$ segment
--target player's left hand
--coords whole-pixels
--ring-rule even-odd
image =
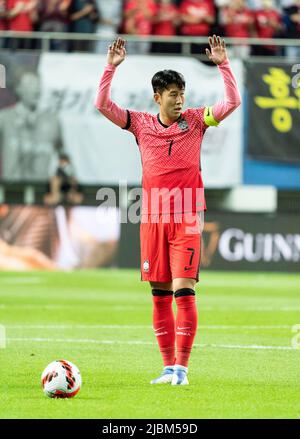
[[[210,50],[206,48],[206,54],[210,61],[214,62],[216,65],[220,64],[227,59],[227,54],[226,50],[225,41],[220,38],[219,36],[213,35],[213,37],[209,37],[208,39],[210,47]]]

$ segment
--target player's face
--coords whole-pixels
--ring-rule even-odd
[[[41,90],[40,85],[40,81],[37,75],[33,73],[25,73],[22,77],[18,86],[17,91],[19,97],[25,106],[29,108],[34,109],[37,107],[40,95]]]
[[[167,88],[169,89],[164,90],[162,94],[156,93],[155,98],[156,101],[160,106],[161,113],[170,120],[173,121],[177,120],[182,112],[183,107],[185,99],[185,90],[177,87],[174,83]]]

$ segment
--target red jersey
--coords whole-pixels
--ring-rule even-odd
[[[32,21],[28,12],[20,12],[18,15],[13,18],[8,20],[8,26],[9,30],[20,31],[31,32],[33,29]],[[15,8],[18,3],[22,3],[27,5],[32,1],[30,0],[7,0],[7,10],[9,11]]]
[[[158,6],[158,10],[157,14],[161,14],[162,18],[153,25],[153,29],[152,33],[155,35],[164,35],[166,36],[171,35],[175,35],[176,33],[176,29],[174,23],[175,22],[171,19],[163,18],[164,13],[166,15],[176,16],[178,13],[177,7],[171,4],[162,4]]]
[[[224,24],[225,33],[227,37],[246,38],[250,37],[250,27],[254,22],[254,16],[251,10],[244,8],[240,10],[236,10],[232,8],[227,8],[223,10],[223,15],[222,20]]]
[[[190,0],[183,0],[183,1],[180,7],[180,14],[185,15],[190,15],[199,18],[199,22],[195,24],[183,23],[181,27],[181,34],[189,36],[205,36],[209,34],[211,25],[204,21],[203,21],[205,17],[210,16],[215,17],[215,11],[212,2],[209,0],[204,0],[197,2]]]
[[[272,38],[276,35],[276,31],[273,26],[272,27],[269,23],[270,19],[279,24],[281,23],[281,17],[279,13],[275,10],[274,10],[268,9],[270,10],[259,10],[255,11],[256,29],[257,27],[258,36],[261,38]]]
[[[152,21],[151,16],[154,16],[157,10],[157,7],[153,0],[149,0],[145,1],[145,9],[138,8],[138,2],[135,0],[133,0],[126,3],[124,10],[125,13],[132,10],[136,10],[134,17],[134,21],[136,30],[136,34],[141,35],[150,35],[152,32]],[[145,11],[151,15],[148,18],[146,13],[145,15]],[[126,27],[126,20],[125,21],[125,29]]]
[[[5,18],[4,19],[5,12],[6,14],[6,10],[5,1],[4,0],[0,0],[0,30],[6,30],[7,28],[7,22]]]
[[[143,112],[129,111],[128,130],[134,134],[140,151],[143,170],[142,186],[144,190],[142,212],[154,214],[160,213],[193,212],[206,209],[204,198],[203,183],[199,167],[201,143],[207,127],[204,121],[204,108],[197,108],[184,111],[178,121],[169,126],[163,125],[158,116]]]
[[[106,117],[121,128],[129,130],[135,136],[141,155],[143,171],[142,185],[143,189],[143,195],[142,210],[144,214],[183,213],[205,210],[204,192],[200,166],[200,153],[203,136],[208,126],[216,126],[237,108],[241,102],[235,78],[227,60],[217,66],[223,77],[225,88],[225,100],[218,102],[211,107],[204,107],[185,110],[177,120],[169,126],[163,125],[158,116],[149,113],[127,110],[120,107],[110,99],[110,86],[116,67],[112,65],[107,65],[102,76],[95,100],[95,107]]]

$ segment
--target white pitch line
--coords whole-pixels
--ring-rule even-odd
[[[248,280],[232,279],[210,279],[204,278],[200,280],[198,288],[199,291],[203,287],[217,287],[246,288],[264,288],[269,289],[296,288],[300,288],[300,280],[296,279],[291,281],[292,280],[284,279],[285,280],[280,279],[275,283],[270,282],[267,278],[249,278]],[[22,284],[41,283],[45,279],[38,277],[4,277],[0,280],[4,283],[11,284]]]
[[[125,341],[113,340],[106,340],[84,339],[62,338],[53,339],[49,338],[22,338],[24,337],[18,338],[11,338],[9,337],[5,340],[12,341],[40,342],[67,343],[74,343],[97,344],[118,344],[141,345],[152,345],[155,343],[151,342],[136,340]]]
[[[231,312],[295,312],[300,311],[300,306],[286,306],[280,307],[266,306],[254,307],[246,306],[239,308],[232,306],[215,307],[211,306],[205,307],[207,306],[201,306],[200,304],[200,310],[205,311],[224,312],[222,311]]]
[[[0,309],[11,310],[19,309],[24,310],[22,309],[29,310],[55,310],[77,308],[82,307],[83,304],[77,304],[55,305],[45,305],[41,304],[31,305],[24,304],[20,305],[14,303],[12,304],[0,304]],[[100,304],[96,306],[100,306],[102,310],[106,309],[110,311],[122,312],[123,311],[136,311],[137,307],[135,306],[111,306]],[[87,304],[88,305],[83,305],[87,308],[89,308],[92,306]]]
[[[97,344],[105,344],[112,345],[116,344],[123,345],[154,345],[157,343],[145,341],[139,340],[140,341],[132,340],[128,341],[114,340],[103,340],[87,339],[59,338],[55,339],[45,338],[7,338],[7,341],[19,342],[39,342],[62,343],[74,343]],[[233,349],[256,350],[286,350],[295,351],[300,350],[289,346],[282,346],[252,345],[244,345],[210,344],[194,344],[195,347],[206,348]]]
[[[200,329],[213,329],[220,330],[218,329],[225,330],[230,330],[234,329],[238,330],[241,329],[250,330],[271,329],[269,330],[276,329],[291,329],[293,325],[294,324],[290,325],[201,325],[197,327]]]
[[[37,277],[27,277],[29,278],[23,277],[19,277],[13,278],[4,278],[0,281],[6,284],[37,284],[42,282],[42,279]]]
[[[205,345],[196,345],[194,346],[205,347],[219,348],[228,349],[250,349],[275,350],[299,350],[300,348],[294,348],[290,346],[279,346],[253,345],[235,345],[215,344],[209,344]]]
[[[97,324],[93,325],[75,324],[60,324],[56,325],[38,324],[34,325],[26,324],[9,325],[3,325],[8,329],[122,329],[133,329],[131,330],[140,329],[152,329],[152,326],[148,325],[105,325]],[[289,325],[199,325],[198,329],[225,330],[257,330],[264,329],[268,330],[275,329],[291,329],[294,324]]]
[[[222,287],[245,288],[249,288],[253,289],[262,288],[269,289],[296,288],[300,288],[300,278],[290,281],[287,279],[283,279],[285,280],[280,279],[275,282],[271,282],[267,279],[257,279],[254,278],[246,280],[233,279],[229,280],[223,279],[218,280],[216,279],[204,279],[200,280],[198,290],[201,290],[202,287]]]
[[[233,306],[215,307],[211,306],[207,306],[200,304],[199,307],[203,312],[211,311],[216,312],[268,312],[266,311],[275,312],[295,312],[300,311],[300,306],[289,306],[277,307],[269,306],[253,307],[241,306],[240,308]],[[83,306],[80,304],[51,305],[45,305],[41,304],[31,305],[24,304],[20,305],[16,304],[0,304],[0,309],[46,309],[50,310],[63,309],[70,309],[74,307],[78,308]],[[111,306],[103,304],[97,305],[103,309],[106,308],[113,311],[136,310],[136,306],[130,306],[132,305],[124,306]],[[90,305],[85,305],[86,307],[90,307]]]

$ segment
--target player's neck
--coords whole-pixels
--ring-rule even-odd
[[[178,120],[181,116],[177,117],[173,119],[170,118],[166,115],[161,112],[160,112],[158,116],[160,123],[164,125],[165,126],[169,126],[171,125]]]

